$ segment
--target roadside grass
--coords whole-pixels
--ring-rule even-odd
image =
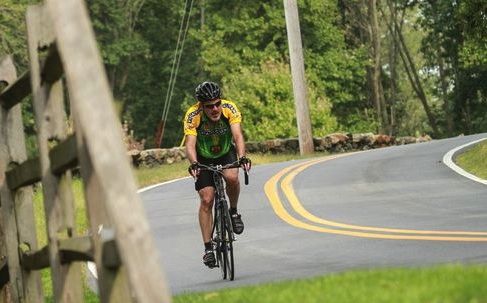
[[[484,140],[467,151],[461,154],[455,159],[457,164],[461,167],[466,171],[478,177],[483,179],[487,179],[487,140]]]
[[[203,293],[192,293],[176,295],[173,299],[175,303],[198,302],[344,302],[443,302],[487,302],[487,286],[482,282],[487,280],[487,267],[479,265],[445,265],[429,268],[383,269],[340,273],[314,278],[281,282]],[[134,172],[139,188],[187,176],[188,163],[184,161],[154,168],[137,168]],[[462,160],[464,154],[457,158],[459,165],[480,177],[487,178],[487,142],[483,142],[482,147],[475,147],[468,151],[467,160]],[[73,184],[78,234],[85,234],[89,228],[84,203],[82,182],[75,177]],[[34,193],[34,204],[38,235],[39,248],[44,246],[47,242],[41,190],[40,186]],[[253,165],[294,160],[329,155],[326,153],[316,153],[305,157],[295,154],[271,155],[249,154]],[[41,274],[46,302],[52,302],[52,286],[49,269],[44,269]],[[97,296],[85,282],[85,302],[100,302]],[[473,172],[473,168],[481,170],[479,174]]]
[[[387,303],[391,302],[399,303],[438,302],[446,303],[461,302],[487,302],[487,287],[484,282],[487,277],[487,266],[479,266],[446,265],[442,266],[423,268],[399,268],[380,270],[352,271],[313,278],[276,283],[270,283],[204,293],[183,294],[173,297],[174,303],[195,303],[210,302],[214,303],[233,302],[250,302],[254,303],[265,302],[289,302],[312,303],[332,302],[347,303]]]
[[[138,187],[141,188],[156,184],[175,179],[187,176],[189,176],[187,169],[189,164],[185,161],[164,165],[156,167],[141,167],[134,170],[134,174],[138,183]]]

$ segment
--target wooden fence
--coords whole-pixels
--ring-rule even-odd
[[[29,70],[18,77],[12,59],[7,56],[0,58],[0,198],[1,205],[0,236],[0,301],[5,302],[45,302],[39,269],[50,268],[54,302],[85,302],[83,290],[82,262],[93,261],[97,266],[98,291],[101,302],[171,302],[161,262],[132,173],[123,144],[120,123],[113,109],[112,97],[84,2],[80,0],[47,0],[43,3],[28,7],[26,17],[29,64]],[[30,96],[33,102],[38,140],[38,157],[27,159],[20,101]],[[72,183],[72,169],[79,169],[83,185],[89,228],[88,236],[80,234],[76,225]],[[41,184],[46,225],[47,243],[46,247],[38,247],[36,226],[33,208],[33,184]],[[67,121],[72,121],[73,127],[67,128]]]

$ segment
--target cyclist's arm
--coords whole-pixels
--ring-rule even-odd
[[[187,158],[190,163],[197,162],[196,142],[196,136],[192,135],[186,135],[186,145],[185,143],[186,150],[186,154]]]
[[[245,143],[243,135],[241,128],[241,123],[237,122],[239,123],[235,123],[231,124],[231,129],[232,133],[235,143],[237,151],[238,157],[242,157],[246,156],[245,145]]]

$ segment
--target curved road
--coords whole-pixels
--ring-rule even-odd
[[[443,156],[453,148],[483,138],[487,138],[487,134],[476,135],[403,146],[397,146],[345,155],[254,166],[251,173],[250,186],[243,186],[239,208],[246,225],[245,230],[234,245],[236,265],[235,282],[222,281],[219,269],[209,270],[202,265],[203,246],[197,221],[198,202],[192,179],[188,178],[146,189],[141,193],[165,268],[169,285],[173,294],[189,291],[207,291],[215,289],[321,275],[339,271],[397,266],[424,266],[449,262],[487,263],[487,186],[459,175],[443,163]]]

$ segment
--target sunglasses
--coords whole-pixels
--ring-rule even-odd
[[[204,104],[203,106],[207,109],[213,109],[214,107],[218,107],[216,108],[220,107],[222,102],[220,101],[218,101],[218,102],[210,104]]]

